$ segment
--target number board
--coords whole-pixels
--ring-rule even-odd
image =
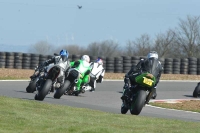
[[[144,78],[143,83],[148,85],[151,86],[152,86],[153,80],[149,79],[145,77],[142,78]]]

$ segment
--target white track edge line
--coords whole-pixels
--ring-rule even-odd
[[[160,109],[166,110],[170,110],[182,112],[192,113],[196,114],[200,114],[199,112],[187,111],[175,109],[172,109],[160,107],[149,105],[145,105],[147,106]]]

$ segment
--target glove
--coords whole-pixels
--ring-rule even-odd
[[[125,83],[129,83],[129,76],[127,75],[125,75],[124,81]]]
[[[80,62],[79,61],[75,61],[74,66],[73,64],[73,68],[75,68],[79,66]]]
[[[44,67],[48,64],[45,62],[43,63],[38,67],[39,71],[42,71],[40,72],[44,71]]]
[[[88,69],[85,73],[85,75],[89,75],[91,71],[89,70]]]

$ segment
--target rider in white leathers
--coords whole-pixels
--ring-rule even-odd
[[[90,90],[91,92],[95,91],[96,87],[96,83],[101,83],[103,82],[103,78],[105,73],[105,70],[103,66],[103,60],[100,58],[98,58],[95,62],[91,62],[90,64],[91,70],[90,77],[90,81],[89,85],[90,85],[92,89]]]

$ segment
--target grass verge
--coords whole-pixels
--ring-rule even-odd
[[[139,116],[129,115],[115,114],[98,111],[82,108],[74,108],[67,106],[57,105],[34,101],[25,100],[21,99],[11,98],[0,96],[0,132],[5,133],[36,133],[40,132],[57,133],[128,133],[132,132],[137,133],[143,133],[168,132],[172,133],[176,132],[187,133],[196,133],[200,131],[199,123],[195,122],[188,122],[176,120],[169,120],[158,118],[145,117]]]
[[[163,103],[151,102],[149,103],[150,105],[160,107],[167,108],[180,110],[191,111],[200,113],[200,100],[187,100],[189,101],[185,100],[187,101],[183,101],[176,103]]]

